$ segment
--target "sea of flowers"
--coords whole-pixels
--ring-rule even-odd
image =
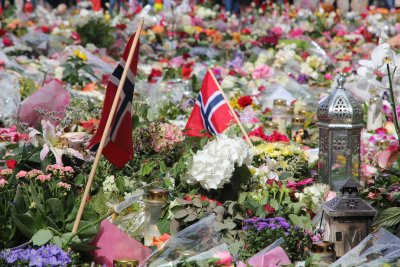
[[[74,8],[59,7],[50,12],[39,5],[33,12],[7,5],[0,13],[0,169],[0,265],[56,266],[110,264],[95,253],[97,237],[106,221],[112,223],[133,241],[142,253],[137,259],[162,260],[178,266],[232,266],[254,262],[252,257],[278,240],[282,249],[281,259],[289,264],[312,261],[311,244],[323,239],[323,229],[318,228],[322,204],[337,195],[317,177],[318,149],[317,106],[336,86],[339,73],[345,73],[347,90],[363,105],[366,126],[361,135],[361,182],[360,196],[379,211],[372,226],[383,227],[398,237],[400,229],[399,131],[396,115],[400,114],[399,74],[400,55],[395,52],[400,46],[400,17],[397,11],[374,8],[341,12],[328,5],[299,7],[269,3],[248,6],[240,16],[230,14],[217,4],[209,3],[197,4],[184,0],[158,10],[129,2],[111,16],[108,12],[90,10],[90,3],[82,1]],[[86,147],[98,128],[108,79],[121,58],[125,45],[143,17],[144,21],[132,111],[133,159],[119,170],[102,156],[98,166],[78,232],[71,233],[95,155]],[[193,107],[203,79],[209,69],[213,72],[253,144],[249,146],[236,124],[218,136],[192,137],[185,135],[184,128]],[[144,193],[153,187],[168,190],[167,200],[157,218],[157,235],[146,247],[146,203]],[[276,99],[285,100],[284,126],[276,124],[277,109],[273,105]],[[109,213],[118,203],[133,198],[137,200],[116,216]],[[368,114],[374,97],[378,97],[378,114],[370,127]],[[291,120],[296,117],[302,120],[301,129],[295,129]],[[217,229],[209,230],[203,222],[213,219]],[[193,244],[183,248],[178,244]]]

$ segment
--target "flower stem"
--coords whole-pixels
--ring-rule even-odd
[[[389,64],[387,64],[387,68],[389,81],[389,87],[390,99],[391,97],[390,102],[392,109],[394,121],[397,137],[400,138],[399,134],[400,132],[399,127],[397,114],[395,102],[394,96],[392,83],[392,79],[390,73],[390,69]]]
[[[95,221],[88,224],[79,229],[78,230],[78,231],[70,236],[67,241],[64,245],[66,247],[68,246],[74,237],[78,235],[85,230],[99,223],[113,214],[115,212],[109,212],[105,215],[104,215]]]

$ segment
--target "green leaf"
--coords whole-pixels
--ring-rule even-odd
[[[78,174],[75,179],[75,184],[78,185],[83,185],[85,180],[85,176],[81,174]]]
[[[299,227],[303,229],[306,229],[311,230],[313,226],[311,221],[308,217],[302,216],[298,216],[293,214],[289,214],[289,218],[293,224],[298,226]]]
[[[52,217],[57,219],[59,221],[64,221],[64,209],[62,201],[56,198],[51,198],[45,201],[45,202],[51,209],[52,215],[53,215]]]
[[[139,116],[138,116],[135,114],[133,114],[132,117],[132,130],[136,129],[140,124],[140,121]]]
[[[196,207],[201,208],[202,207],[202,203],[200,199],[196,198],[194,199],[193,200],[193,205]]]
[[[174,214],[174,217],[177,219],[181,219],[186,217],[186,215],[187,217],[189,213],[188,212],[186,209],[181,209],[183,210],[180,210]]]
[[[161,160],[160,166],[160,170],[161,174],[165,174],[167,170],[167,168],[164,162],[162,161]]]
[[[270,200],[270,203],[271,207],[272,207],[276,210],[280,209],[279,208],[279,204],[277,200],[273,198]]]
[[[25,237],[30,238],[34,235],[37,229],[36,229],[32,226],[35,224],[35,220],[30,215],[26,214],[20,215],[17,214],[12,216],[12,220],[20,231]]]
[[[247,194],[247,192],[243,192],[239,194],[238,204],[243,204],[245,201],[247,197],[248,192]]]
[[[41,229],[33,235],[32,240],[34,246],[41,246],[47,243],[53,238],[53,232],[47,229]]]
[[[181,205],[186,205],[191,204],[191,202],[181,198],[176,198],[176,202]]]
[[[63,247],[63,243],[61,237],[57,236],[53,236],[52,240],[51,238],[51,243],[55,244],[56,245],[61,248]]]
[[[118,176],[116,179],[115,184],[116,182],[116,186],[118,189],[120,193],[125,192],[125,185],[124,178],[122,176]]]
[[[400,222],[400,207],[391,207],[381,212],[376,219],[373,224],[374,226],[389,227],[397,226]]]
[[[168,233],[169,235],[170,231],[170,227],[171,221],[169,219],[165,218],[165,219],[159,221],[157,225],[159,230],[161,234]]]
[[[197,215],[196,213],[192,213],[184,219],[184,222],[192,222],[197,219]]]
[[[220,231],[224,229],[227,229],[227,227],[224,223],[217,221],[215,223],[215,229],[216,231]]]

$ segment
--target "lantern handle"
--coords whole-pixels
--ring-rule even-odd
[[[346,79],[343,73],[340,73],[338,79],[337,77],[338,89],[343,89],[344,91],[344,88],[345,90],[344,85],[346,81]]]

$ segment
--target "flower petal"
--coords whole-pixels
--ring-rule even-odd
[[[42,149],[40,153],[40,159],[43,160],[44,160],[50,150],[49,146],[46,144],[44,144]]]

